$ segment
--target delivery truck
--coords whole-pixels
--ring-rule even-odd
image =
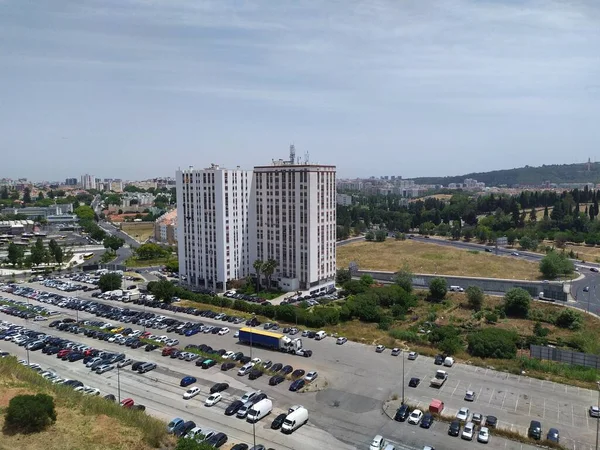
[[[261,400],[255,404],[250,409],[247,414],[247,422],[254,423],[260,420],[264,417],[271,413],[272,409],[272,400],[266,398]]]
[[[437,388],[441,388],[447,379],[448,375],[446,371],[442,370],[437,370],[436,374],[435,375],[431,380],[430,382],[430,386]]]
[[[258,346],[289,353],[294,353],[298,350],[302,350],[302,341],[300,338],[292,339],[282,334],[269,331],[245,327],[240,329],[238,338],[240,342],[253,346]]]

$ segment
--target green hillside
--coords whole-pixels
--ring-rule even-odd
[[[519,168],[476,173],[469,173],[464,175],[443,177],[427,177],[415,178],[414,181],[419,184],[438,184],[447,185],[450,183],[462,183],[465,178],[472,178],[484,183],[488,186],[494,186],[505,185],[509,186],[520,185],[539,185],[547,181],[554,183],[581,183],[585,182],[600,183],[600,163],[591,163],[589,171],[587,162],[577,164],[551,165],[544,165],[540,167],[533,167],[527,166]]]

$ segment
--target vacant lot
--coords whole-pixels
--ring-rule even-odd
[[[541,279],[537,264],[508,257],[502,257],[483,252],[474,252],[433,244],[418,242],[409,240],[403,241],[388,240],[384,242],[359,242],[343,246],[337,249],[337,267],[348,267],[349,262],[356,262],[360,269],[365,269],[388,271],[396,271],[407,265],[413,273],[441,274],[463,276],[534,280]]]
[[[154,236],[154,222],[141,223],[137,222],[138,223],[122,223],[121,226],[122,231],[128,234],[136,240],[141,243],[145,242],[149,238]]]

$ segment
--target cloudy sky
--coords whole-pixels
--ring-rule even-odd
[[[212,163],[249,168],[287,155],[290,142],[295,144],[299,155],[309,152],[311,162],[336,164],[339,177],[378,175],[449,175],[503,168],[600,159],[600,1],[594,0],[207,0],[0,0],[0,178],[60,179],[85,173],[130,179],[173,175],[177,167],[203,167]]]

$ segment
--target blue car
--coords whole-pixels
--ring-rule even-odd
[[[180,384],[181,387],[186,387],[196,382],[198,380],[194,377],[190,376],[186,376],[181,379]]]
[[[298,379],[291,383],[289,390],[293,392],[295,392],[303,388],[305,384],[305,380],[303,379]]]
[[[173,433],[175,429],[179,426],[181,426],[185,423],[184,419],[178,417],[173,419],[172,419],[167,426],[167,429],[168,433]]]
[[[186,330],[184,334],[189,337],[190,336],[197,334],[199,331],[199,329],[195,328],[190,329]]]

